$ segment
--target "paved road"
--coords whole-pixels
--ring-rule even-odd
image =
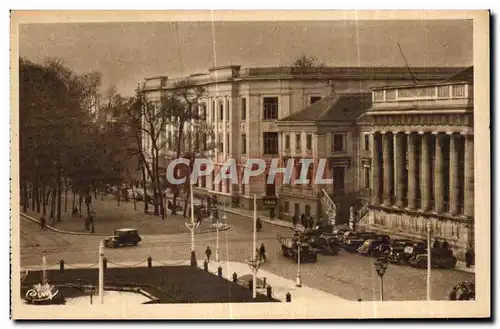
[[[375,300],[379,299],[380,282],[373,267],[373,258],[342,252],[337,256],[319,256],[317,264],[302,264],[301,269],[302,284],[352,300]],[[55,264],[63,258],[68,265],[80,263],[97,263],[99,237],[63,235],[48,231],[41,231],[37,225],[22,219],[21,226],[21,266],[40,265],[42,251],[46,254],[48,264]],[[189,257],[190,245],[190,234],[177,234],[175,235],[144,235],[141,246],[106,250],[106,257],[111,262],[131,261],[144,262],[149,255],[156,260],[184,260]],[[403,266],[390,266],[384,279],[384,296],[386,300],[420,300],[426,298],[426,271]],[[229,215],[227,221],[232,227],[230,231],[220,232],[220,259],[241,262],[250,257],[252,248],[252,220],[236,215]],[[292,280],[296,278],[297,265],[291,260],[282,256],[276,237],[277,233],[283,234],[292,233],[289,229],[263,223],[263,231],[258,236],[258,243],[262,242],[266,245],[269,261],[263,265],[263,269]],[[442,270],[434,269],[432,279],[432,295],[434,299],[446,299],[451,286],[459,280],[472,280],[475,275],[452,270]],[[196,251],[198,258],[204,257],[204,251],[207,245],[210,245],[215,256],[216,233],[196,235]]]

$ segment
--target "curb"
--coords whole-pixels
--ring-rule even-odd
[[[76,235],[89,236],[96,236],[109,237],[111,233],[110,234],[100,233],[91,233],[81,232],[69,231],[61,230],[49,225],[45,225],[45,228],[49,229],[51,231],[62,234]],[[34,218],[33,217],[23,213],[20,213],[20,217],[21,216],[38,224],[40,224],[40,221]],[[203,231],[195,232],[195,234],[205,234],[212,233],[218,231],[215,229],[210,229]],[[219,232],[226,231],[230,229],[231,227],[229,226],[223,229],[219,229]],[[190,234],[187,232],[185,233],[176,233],[179,234]]]
[[[263,221],[263,222],[277,226],[288,228],[292,230],[293,230],[293,227],[289,225],[280,223],[278,222],[272,221],[268,219],[262,219],[261,217],[261,221]],[[252,219],[254,217],[231,209],[218,209],[222,212],[230,213],[245,217]]]
[[[98,233],[93,233],[79,232],[60,230],[55,228],[51,226],[46,224],[45,227],[46,228],[54,232],[64,234],[76,235],[93,236],[108,236],[108,234]],[[21,216],[38,224],[40,224],[40,221],[26,214],[22,213],[20,213],[20,217]]]

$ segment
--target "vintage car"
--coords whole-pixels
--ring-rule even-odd
[[[431,267],[444,268],[454,268],[457,262],[457,258],[453,255],[453,251],[451,249],[437,248],[431,248]],[[416,254],[410,258],[409,262],[413,267],[422,268],[427,268],[427,250],[425,250],[421,253]]]
[[[340,246],[337,240],[335,235],[331,234],[322,234],[322,235],[310,241],[311,248],[312,247],[318,252],[323,254],[332,255],[336,255],[338,254],[340,250]]]
[[[377,238],[373,239],[369,239],[365,240],[363,244],[357,249],[358,253],[368,256],[374,256],[383,254],[388,253],[389,247],[389,242],[387,239],[381,238]]]
[[[391,242],[389,255],[388,259],[390,263],[399,264],[407,264],[411,258],[419,254],[425,253],[427,247],[425,242],[420,240],[396,239]]]
[[[300,240],[298,236],[288,237],[284,237],[280,235],[277,235],[277,241],[281,244],[281,248],[283,256],[292,258],[295,262],[299,262],[299,247],[300,249],[300,262],[317,262],[317,253],[311,246],[308,242],[302,241],[298,241]]]
[[[361,232],[359,233],[349,234],[342,244],[343,248],[347,251],[352,252],[356,252],[361,245],[368,239],[381,240],[385,240],[389,241],[390,237],[387,235],[379,234],[372,232]]]
[[[117,248],[121,246],[125,246],[129,245],[133,246],[137,246],[142,240],[137,229],[123,228],[125,229],[119,229],[115,230],[114,235],[105,240],[105,246],[109,248]]]

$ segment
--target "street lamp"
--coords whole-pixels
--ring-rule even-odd
[[[197,266],[197,263],[195,251],[195,242],[194,237],[195,231],[199,225],[199,223],[195,221],[194,211],[193,184],[191,184],[190,187],[190,191],[191,213],[191,221],[190,223],[186,222],[185,224],[191,232],[191,250],[190,265],[193,266]]]
[[[427,234],[427,300],[430,301],[431,299],[431,224],[430,220],[427,220],[426,224]]]
[[[388,259],[385,257],[379,257],[374,260],[374,264],[376,268],[377,273],[380,278],[380,300],[382,301],[384,300],[383,295],[383,278],[388,267]]]
[[[246,260],[247,265],[248,264],[252,271],[253,275],[253,285],[252,290],[253,294],[253,299],[257,298],[256,297],[257,279],[257,272],[260,266],[260,261],[258,256],[256,253],[256,232],[257,224],[256,226],[257,218],[257,210],[256,195],[254,195],[254,209],[253,242],[252,257],[250,260]]]
[[[301,275],[300,271],[301,255],[302,243],[303,239],[303,235],[297,232],[298,235],[297,240],[298,238],[297,245],[297,270],[296,285],[297,287],[301,287]]]

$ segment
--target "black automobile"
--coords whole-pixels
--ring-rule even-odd
[[[337,240],[335,235],[331,234],[323,234],[315,239],[315,240],[310,242],[312,248],[313,248],[320,253],[330,255],[336,255],[338,254],[340,250],[340,246]]]
[[[431,248],[431,267],[444,268],[450,269],[456,267],[457,259],[454,255],[452,249],[438,248]],[[427,267],[427,249],[426,249],[414,255],[410,258],[409,263],[412,267],[423,268]]]
[[[384,239],[376,238],[374,239],[369,239],[365,240],[363,244],[357,249],[358,253],[368,256],[373,256],[385,254],[389,249],[389,244],[388,240]]]
[[[388,241],[391,239],[388,235],[373,233],[375,232],[360,232],[362,233],[349,234],[348,236],[342,245],[345,250],[351,252],[356,252],[361,245],[368,239],[379,240],[384,240]]]
[[[117,248],[121,246],[137,246],[142,240],[137,229],[123,228],[125,229],[119,229],[115,230],[114,235],[105,240],[105,246],[109,248]]]

